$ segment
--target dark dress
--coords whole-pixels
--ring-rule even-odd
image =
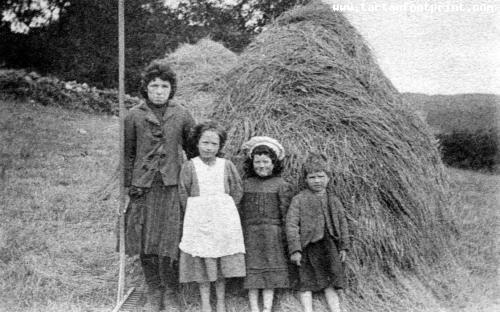
[[[316,219],[323,224],[317,224],[317,229],[323,230],[316,233],[315,238],[302,251],[302,258],[300,266],[292,266],[291,272],[292,278],[292,288],[299,291],[319,291],[331,286],[336,289],[341,289],[345,288],[345,280],[343,264],[341,261],[338,247],[336,242],[327,229],[325,217],[331,217],[326,213],[328,210],[328,201],[327,196],[323,196],[319,202],[322,204],[321,210],[325,212],[326,216],[322,216]]]
[[[125,118],[124,131],[124,158],[125,186],[139,188],[145,193],[140,196],[131,196],[131,201],[126,213],[125,241],[126,253],[130,255],[142,254],[162,256],[177,260],[179,252],[178,247],[181,235],[182,215],[178,190],[178,180],[180,168],[183,161],[183,150],[187,150],[187,136],[195,121],[186,109],[174,103],[158,107],[148,102],[139,105],[131,109]]]
[[[289,275],[286,246],[286,240],[284,230],[286,214],[292,195],[289,185],[280,177],[271,177],[266,179],[258,178],[249,178],[244,180],[243,187],[244,192],[241,207],[246,253],[245,257],[247,272],[244,283],[244,288],[250,289],[289,288]]]
[[[182,213],[178,189],[178,177],[181,165],[184,159],[183,151],[187,152],[187,138],[190,130],[194,123],[194,119],[186,109],[174,103],[158,107],[147,101],[131,109],[125,118],[124,127],[124,169],[125,177],[124,186],[141,190],[142,194],[131,195],[130,202],[125,215],[125,252],[129,255],[135,255],[139,254],[146,281],[149,287],[156,288],[168,285],[172,287],[177,287],[178,275],[177,261],[179,253],[178,247],[181,235],[182,221]]]

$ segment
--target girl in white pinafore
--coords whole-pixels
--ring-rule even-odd
[[[180,283],[195,282],[200,283],[200,291],[203,311],[210,311],[209,297],[210,282],[216,282],[217,299],[217,312],[225,311],[224,302],[224,279],[230,277],[245,277],[244,242],[239,214],[236,207],[242,196],[242,188],[241,179],[233,163],[226,159],[217,157],[225,141],[225,132],[217,124],[209,122],[195,126],[193,135],[199,155],[184,164],[181,170],[179,192],[181,199],[181,204],[185,210],[182,239],[179,247],[181,252],[179,265],[180,269]]]

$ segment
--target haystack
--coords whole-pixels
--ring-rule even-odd
[[[213,101],[215,97],[215,85],[219,79],[231,69],[237,62],[237,55],[219,43],[211,40],[208,37],[200,40],[195,44],[183,44],[174,52],[166,56],[165,61],[171,64],[177,75],[178,81],[178,88],[175,100],[191,110],[197,119],[205,117],[207,111],[211,111]]]
[[[333,177],[332,187],[346,207],[352,236],[352,245],[348,270],[352,289],[367,293],[365,273],[378,274],[389,280],[401,271],[418,272],[439,258],[438,254],[445,244],[442,239],[447,230],[442,223],[446,205],[446,179],[435,140],[420,119],[404,109],[399,93],[381,71],[364,40],[342,14],[319,1],[315,1],[306,6],[297,7],[279,17],[267,30],[260,34],[240,56],[238,65],[225,76],[225,88],[220,91],[212,117],[229,127],[226,152],[238,162],[243,156],[240,149],[243,142],[255,135],[267,135],[280,139],[287,151],[285,177],[298,186],[301,176],[301,165],[308,151],[321,152],[329,156]]]

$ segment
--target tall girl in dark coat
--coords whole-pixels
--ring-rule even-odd
[[[147,302],[151,311],[159,311],[167,286],[176,287],[178,279],[177,261],[179,252],[178,247],[181,235],[182,214],[178,191],[178,179],[183,157],[183,150],[187,149],[187,142],[190,130],[195,122],[188,110],[171,102],[176,90],[176,75],[168,65],[154,60],[143,72],[141,92],[146,101],[131,109],[125,119],[124,134],[125,138],[124,151],[125,186],[130,197],[130,203],[125,216],[126,223],[125,232],[126,254],[131,255],[139,254],[148,289]]]
[[[247,151],[248,158],[245,164],[246,178],[243,182],[244,194],[241,203],[242,216],[246,251],[246,259],[247,275],[244,282],[244,287],[249,290],[249,301],[252,312],[259,312],[258,298],[260,289],[263,291],[263,312],[271,312],[275,288],[289,288],[289,277],[284,226],[287,210],[291,199],[292,193],[290,186],[280,176],[282,169],[282,160],[284,156],[284,150],[279,142],[269,137],[260,136],[253,138],[244,144],[243,148]]]

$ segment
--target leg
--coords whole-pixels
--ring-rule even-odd
[[[263,312],[271,312],[273,304],[274,290],[275,289],[264,289],[263,292],[263,305],[264,307]]]
[[[259,312],[258,300],[259,294],[259,289],[250,289],[248,292],[250,306],[251,312]]]
[[[225,312],[225,280],[224,278],[220,278],[215,282],[216,286],[217,306],[217,312]]]
[[[179,269],[178,262],[173,260],[169,257],[159,257],[159,270],[161,281],[162,286],[165,286],[167,293],[171,294],[179,290],[179,272],[178,274]]]
[[[159,259],[157,255],[152,255],[140,254],[141,265],[147,286],[152,289],[156,288],[160,288],[161,284],[160,274],[159,267]]]
[[[159,257],[160,262],[159,269],[163,294],[163,299],[162,301],[164,310],[169,305],[175,304],[180,307],[181,311],[183,308],[183,300],[182,295],[180,289],[178,267],[178,262],[173,260],[169,257]]]
[[[154,255],[147,255],[141,254],[140,256],[141,264],[144,274],[148,290],[146,297],[146,305],[149,311],[160,311],[161,306],[162,302],[162,293],[160,276],[159,271],[159,261],[158,256]]]
[[[202,282],[204,283],[199,283],[200,294],[201,302],[201,308],[202,312],[211,312],[210,299],[210,282]]]
[[[300,300],[303,307],[303,311],[306,312],[313,312],[312,301],[312,292],[310,291],[302,291],[304,292],[300,292]]]
[[[330,312],[340,312],[340,299],[336,290],[332,287],[329,287],[324,290],[326,299]]]

